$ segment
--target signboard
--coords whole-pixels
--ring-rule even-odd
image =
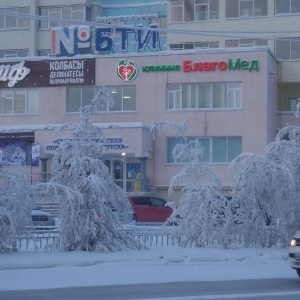
[[[131,81],[136,77],[137,73],[137,69],[135,64],[133,61],[125,62],[127,61],[123,59],[119,61],[117,68],[117,75],[121,81]]]
[[[105,140],[98,138],[90,139],[89,141],[96,143],[102,143],[102,146],[107,150],[121,150],[129,148],[129,145],[125,144],[124,145],[123,138],[119,137],[107,137],[109,138],[105,138]],[[53,141],[56,144],[50,144],[46,145],[46,150],[49,151],[54,151],[58,149],[60,144],[64,141],[73,141],[77,138],[73,139],[64,138],[66,139],[61,138],[63,139],[57,139]],[[82,139],[77,139],[79,140],[81,140]]]
[[[0,63],[0,88],[11,87],[17,88],[26,87],[45,87],[89,85],[95,85],[95,58],[86,58],[84,59],[47,60],[35,61],[28,61]]]
[[[32,153],[31,166],[33,167],[37,167],[39,166],[40,152],[40,144],[34,143],[32,145]]]
[[[243,59],[239,58],[234,61],[230,59],[227,61],[210,61],[212,62],[207,61],[193,62],[190,60],[183,60],[182,67],[179,65],[148,65],[142,66],[142,72],[159,72],[182,71],[186,73],[193,72],[204,72],[213,71],[242,70],[246,70],[250,72],[255,71],[259,72],[259,62],[256,58],[250,61]]]
[[[152,23],[146,30],[143,28],[139,29],[135,29],[130,26],[126,26],[113,28],[105,27],[96,27],[94,31],[95,35],[95,46],[96,54],[110,53],[115,53],[114,48],[114,39],[111,34],[118,35],[121,41],[121,53],[128,52],[128,41],[129,35],[133,36],[137,46],[136,52],[140,52],[146,49],[146,47],[154,51],[158,51],[159,39],[159,32],[151,29],[158,29],[158,23]],[[85,25],[80,26],[60,27],[51,29],[51,54],[55,56],[72,56],[80,54],[92,54],[92,27]]]
[[[16,141],[21,142],[34,142],[35,137],[35,133],[33,132],[8,132],[2,133],[0,131],[0,141],[3,142],[12,142]]]

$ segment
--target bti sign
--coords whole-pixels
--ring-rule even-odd
[[[128,35],[131,34],[136,36],[135,40],[137,43],[137,52],[142,51],[147,47],[154,51],[158,50],[158,44],[159,35],[158,31],[150,30],[157,28],[159,24],[151,24],[146,32],[142,29],[136,29],[129,27],[104,28],[96,27],[95,30],[95,51],[100,54],[108,53],[113,50],[114,40],[111,34],[115,31],[119,36],[121,40],[121,52],[128,52]],[[83,25],[81,26],[73,26],[61,28],[62,27],[52,28],[51,37],[51,54],[55,56],[72,56],[80,54],[92,54],[92,28],[89,26]]]

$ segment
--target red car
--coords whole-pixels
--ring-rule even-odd
[[[128,199],[131,205],[134,212],[133,216],[133,220],[137,222],[165,222],[169,218],[173,211],[170,207],[166,206],[167,201],[159,197],[148,196],[142,195],[144,196],[129,196]]]

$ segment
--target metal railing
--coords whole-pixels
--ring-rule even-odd
[[[45,249],[49,247],[53,247],[57,242],[59,246],[59,239],[60,233],[56,226],[53,227],[35,227],[35,230],[30,232],[30,234],[21,234],[17,239],[17,245],[18,249]]]
[[[140,226],[133,226],[129,228],[121,228],[120,230],[125,232],[143,245],[148,247],[155,246],[171,246],[178,245],[179,239],[172,234],[174,228],[168,226],[168,227],[163,226],[150,228],[151,226],[143,228]],[[56,227],[35,227],[35,230],[30,233],[30,235],[20,235],[17,240],[17,245],[18,249],[44,249],[46,250],[52,248],[59,247],[60,239],[59,240],[60,232]]]

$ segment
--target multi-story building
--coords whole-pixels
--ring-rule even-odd
[[[220,0],[174,0],[168,2],[168,45],[168,49],[178,50],[187,49],[200,49],[223,48],[225,52],[231,48],[240,48],[247,47],[268,46],[277,58],[280,72],[278,74],[278,89],[277,98],[273,101],[278,101],[277,108],[277,113],[281,115],[279,127],[289,124],[300,124],[293,116],[300,93],[300,37],[299,33],[300,27],[300,1],[296,0]],[[180,33],[171,33],[175,29]],[[182,34],[184,31],[190,34]],[[197,33],[192,35],[193,31]]]
[[[54,130],[64,123],[79,121],[79,107],[88,104],[100,88],[106,85],[112,89],[115,101],[114,107],[104,105],[92,121],[103,130],[107,138],[105,142],[106,152],[103,158],[115,181],[128,192],[133,191],[137,178],[141,178],[142,191],[152,191],[165,197],[170,179],[183,167],[174,161],[171,152],[178,141],[167,128],[153,140],[150,131],[151,122],[168,120],[179,123],[187,120],[189,125],[187,135],[189,139],[200,139],[205,149],[203,162],[213,167],[221,176],[225,189],[229,187],[234,175],[228,171],[228,166],[235,157],[243,152],[262,153],[267,144],[274,140],[277,130],[287,124],[299,124],[299,120],[294,117],[295,106],[300,96],[298,62],[293,50],[290,58],[280,56],[276,50],[283,43],[290,41],[290,47],[294,46],[294,38],[279,40],[271,38],[272,24],[266,30],[262,24],[269,24],[278,19],[290,20],[297,17],[292,0],[289,13],[282,16],[273,11],[275,1],[267,0],[238,1],[196,0],[168,0],[168,51],[160,51],[166,49],[166,30],[158,38],[153,32],[166,25],[166,1],[122,1],[65,1],[63,6],[57,1],[33,0],[12,0],[0,2],[7,13],[0,15],[0,22],[3,26],[0,37],[6,43],[0,44],[3,55],[0,61],[0,144],[2,160],[17,161],[33,175],[33,180],[46,180],[51,172],[51,159],[58,144],[64,139],[75,138],[72,131],[65,131],[60,137],[54,137]],[[150,35],[139,30],[140,22],[155,29]],[[291,34],[292,30],[278,26],[278,32]],[[249,31],[258,34],[246,36],[246,23]],[[74,24],[65,23],[67,19],[72,19]],[[287,9],[279,0],[282,5],[275,8]],[[28,20],[23,13],[32,15]]]
[[[161,1],[139,0],[141,1],[130,0],[125,2],[121,0],[54,0],[50,2],[46,0],[2,0],[0,4],[0,39],[5,42],[1,43],[0,48],[0,58],[35,56],[46,56],[51,55],[51,28],[84,24],[89,21],[93,28],[98,25],[104,27],[108,25],[113,29],[117,26],[148,26],[151,24],[157,24],[161,28],[167,28],[167,1]],[[129,41],[128,52],[133,51],[137,51],[137,45],[136,32],[126,34]],[[111,34],[114,38],[114,47],[110,53],[116,52],[120,52],[121,33],[112,30]],[[157,52],[166,49],[166,33],[162,32],[157,48]],[[152,49],[146,48],[142,52],[152,51]],[[93,41],[93,49],[95,49],[94,40]],[[24,14],[31,17],[23,17]],[[72,20],[71,24],[68,20]]]

